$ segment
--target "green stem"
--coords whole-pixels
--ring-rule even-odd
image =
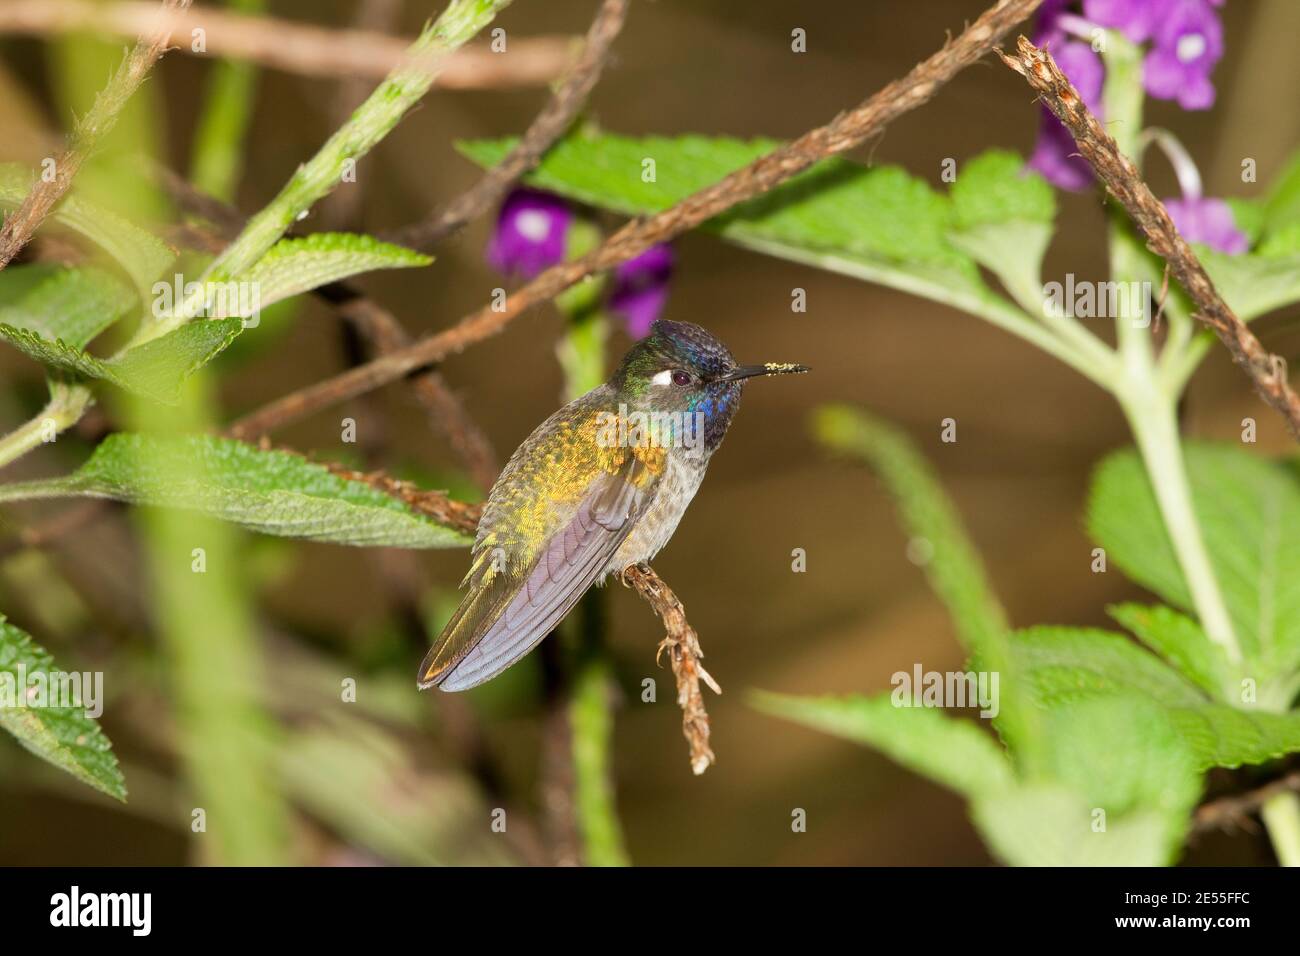
[[[284,865],[292,861],[291,814],[273,759],[280,730],[260,702],[266,698],[267,679],[255,617],[249,601],[241,536],[234,526],[211,517],[171,508],[145,509],[132,513],[141,531],[149,568],[157,630],[168,665],[177,726],[178,747],[195,810],[203,809],[206,827],[194,836],[202,861],[226,865]],[[192,377],[181,405],[150,406],[133,396],[125,399],[130,425],[176,434],[198,434],[213,426],[211,384],[205,372]],[[177,474],[169,479],[182,482],[193,476]],[[144,462],[156,471],[163,464]]]
[[[243,164],[244,143],[252,110],[252,104],[257,81],[257,68],[251,63],[232,60],[221,60],[213,65],[203,109],[195,133],[189,179],[203,192],[227,202],[233,199]],[[265,0],[227,0],[226,5],[234,11],[249,15],[259,15],[265,12]]]
[[[1159,390],[1150,378],[1134,378],[1128,380],[1117,394],[1144,462],[1161,514],[1198,615],[1208,637],[1222,648],[1231,662],[1236,664],[1242,661],[1241,651],[1204,543],[1194,510],[1189,482],[1185,470],[1177,422],[1175,398]]]
[[[629,863],[618,818],[609,760],[612,748],[613,724],[610,708],[612,677],[609,665],[602,655],[592,655],[578,667],[574,676],[568,712],[572,738],[575,813],[578,832],[583,846],[583,861],[590,866],[625,866]]]
[[[407,51],[407,61],[393,70],[357,110],[293,176],[274,199],[250,219],[241,233],[210,265],[203,279],[219,283],[232,280],[251,268],[311,207],[340,183],[349,163],[356,163],[380,142],[427,92],[448,56],[484,28],[512,0],[453,0],[440,17],[425,28]],[[137,345],[170,332],[195,315],[202,306],[203,295],[201,291],[177,309],[172,316],[146,326],[130,345]]]
[[[1285,867],[1300,867],[1300,796],[1293,792],[1284,792],[1274,796],[1265,802],[1261,809],[1261,814],[1280,864]]]
[[[42,411],[26,423],[0,439],[0,468],[19,458],[77,422],[92,402],[91,392],[83,386],[60,383],[51,383],[51,399]]]
[[[468,41],[510,4],[511,0],[453,0],[440,17],[425,28],[408,50],[407,62],[394,69],[340,129],[294,175],[273,200],[247,223],[245,229],[210,266],[204,279],[224,282],[249,269],[318,200],[329,193],[341,180],[347,161],[357,161],[381,141],[426,93],[438,75],[445,57]],[[76,423],[90,403],[91,392],[79,385],[81,404],[51,405],[46,412],[0,440],[0,468],[41,444],[47,418],[53,418],[58,432]],[[166,318],[145,323],[117,355],[173,331],[200,311],[203,298],[202,290]]]

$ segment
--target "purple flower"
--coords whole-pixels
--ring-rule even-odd
[[[1223,53],[1222,25],[1209,0],[1165,0],[1166,6],[1153,31],[1154,44],[1144,61],[1144,84],[1149,94],[1157,99],[1176,99],[1184,109],[1193,110],[1207,109],[1214,104],[1215,91],[1209,77]]]
[[[1182,237],[1189,242],[1201,243],[1217,251],[1233,255],[1242,254],[1248,250],[1249,243],[1246,234],[1237,228],[1230,207],[1222,199],[1189,197],[1180,199],[1165,199],[1164,204]]]
[[[1083,13],[1086,19],[1102,26],[1118,29],[1133,43],[1143,43],[1151,37],[1169,5],[1169,0],[1083,0]]]
[[[1089,165],[1077,154],[1077,148],[1071,133],[1043,106],[1038,139],[1027,166],[1043,175],[1045,179],[1062,189],[1077,191],[1086,189],[1093,180]],[[1102,60],[1087,44],[1062,40],[1053,53],[1059,66],[1076,88],[1084,102],[1095,115],[1101,116],[1101,94],[1104,77]]]
[[[547,193],[521,188],[513,191],[503,203],[487,251],[487,260],[492,267],[503,273],[531,278],[547,268],[564,260],[567,236],[573,216],[568,206],[560,199]]]
[[[613,288],[606,303],[609,311],[623,318],[630,336],[639,339],[645,337],[666,303],[669,292],[668,285],[674,262],[674,255],[670,246],[662,244],[652,247],[638,256],[619,265],[615,271]]]

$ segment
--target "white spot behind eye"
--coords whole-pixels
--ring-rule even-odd
[[[656,374],[652,379],[652,384],[659,385],[668,385],[672,384],[672,380],[673,370],[667,369]]]

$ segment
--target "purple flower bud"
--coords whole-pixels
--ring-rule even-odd
[[[510,193],[503,203],[487,251],[487,260],[491,266],[502,273],[530,278],[565,259],[566,239],[573,216],[568,206],[560,199],[547,193],[521,188]]]
[[[608,311],[623,318],[630,336],[637,339],[645,337],[649,332],[651,324],[657,319],[668,298],[669,284],[674,263],[674,255],[670,245],[662,244],[652,247],[638,256],[619,265],[615,270],[613,287],[607,302]]]
[[[1144,84],[1148,93],[1157,99],[1176,99],[1185,110],[1207,110],[1215,101],[1215,90],[1209,77],[1223,53],[1222,25],[1209,0],[1166,0],[1167,5],[1153,32],[1154,44],[1144,61]]]
[[[1164,199],[1164,204],[1179,232],[1186,241],[1204,244],[1217,251],[1232,255],[1242,254],[1248,251],[1249,243],[1246,234],[1237,228],[1230,207],[1222,199],[1206,198]]]
[[[1077,154],[1077,147],[1070,132],[1044,107],[1042,111],[1038,141],[1027,166],[1043,175],[1045,179],[1062,189],[1077,191],[1088,188],[1093,178],[1089,165]],[[1058,64],[1094,115],[1101,116],[1101,94],[1105,70],[1100,57],[1086,44],[1062,40],[1053,54]]]

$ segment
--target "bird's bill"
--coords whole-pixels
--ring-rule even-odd
[[[809,367],[802,365],[787,363],[767,363],[759,365],[751,365],[739,366],[714,381],[721,382],[732,382],[754,377],[805,373],[810,371]]]

